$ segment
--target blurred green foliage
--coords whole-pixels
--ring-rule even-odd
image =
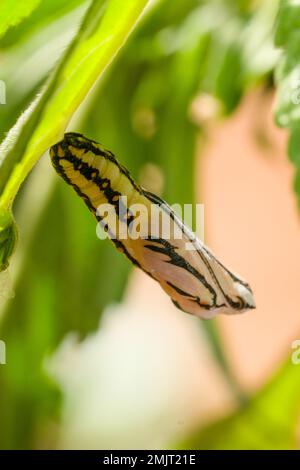
[[[104,8],[109,2],[96,0],[89,11],[90,2],[75,0],[60,2],[56,0],[26,3],[27,9],[20,8],[13,19],[3,16],[0,32],[14,24],[0,40],[2,66],[1,77],[7,84],[8,105],[0,109],[0,133],[3,138],[40,89],[43,94],[19,128],[12,147],[6,145],[4,155],[5,171],[1,172],[0,179],[3,188],[15,162],[23,162],[30,142],[35,140],[35,157],[26,168],[25,175],[37,159],[62,132],[92,84],[96,83],[76,117],[76,130],[100,142],[115,153],[137,179],[146,163],[155,163],[165,177],[164,195],[170,203],[190,203],[194,201],[195,149],[199,129],[192,118],[191,106],[196,95],[206,93],[218,100],[223,115],[233,112],[248,89],[259,84],[268,84],[278,60],[278,51],[274,50],[272,36],[278,0],[247,1],[219,0],[173,0],[171,9],[168,0],[154,2],[135,29],[134,33],[103,77],[103,68],[95,69],[95,63],[101,59],[101,51],[78,72],[75,66],[81,60],[88,60],[93,46],[110,33],[116,15],[116,37],[122,29],[125,40],[126,34],[117,0],[105,28],[102,23]],[[24,216],[22,201],[31,184],[31,177],[26,180],[15,202],[14,213],[19,226],[21,239],[28,223],[35,228],[24,237],[22,260],[15,287],[16,297],[3,305],[0,335],[9,345],[9,367],[1,368],[0,379],[0,448],[53,447],[57,438],[56,427],[48,423],[59,422],[60,393],[44,372],[44,361],[69,331],[76,331],[83,335],[97,327],[103,308],[113,301],[121,299],[130,267],[126,259],[107,241],[100,242],[95,235],[95,223],[83,204],[54,174],[49,164],[49,171],[40,178],[40,188],[49,184],[49,197],[35,201],[42,206],[29,221]],[[243,409],[227,419],[191,436],[185,444],[192,448],[228,448],[233,441],[236,447],[289,446],[294,424],[288,412],[284,422],[275,415],[271,404],[264,411],[276,431],[288,427],[282,441],[266,439],[259,412],[267,397],[277,397],[278,391],[287,399],[280,404],[283,415],[291,404],[296,408],[295,385],[283,375],[278,377]],[[284,87],[284,80],[293,66],[297,52],[295,39],[289,33],[289,24],[297,26],[296,15],[290,13],[291,2],[282,2],[276,36],[277,44],[293,50],[293,60],[280,67],[279,84]],[[220,365],[228,369],[215,327],[209,326],[207,330]],[[256,441],[240,432],[249,421],[254,432],[262,424],[262,431]],[[107,63],[114,58],[115,52],[106,47]],[[283,110],[292,119],[293,110],[288,107]],[[298,148],[296,137],[292,137],[291,147]],[[78,33],[78,24],[85,15],[85,19]],[[128,34],[132,26],[127,18],[128,22]],[[297,127],[297,116],[292,125]],[[48,53],[45,58],[45,43]]]
[[[245,450],[264,450],[293,449],[297,446],[296,435],[296,430],[299,414],[299,394],[300,376],[295,366],[289,360],[281,369],[266,385],[237,411],[213,424],[192,433],[185,442],[181,443],[179,447],[184,449]]]
[[[291,0],[283,0],[280,5],[280,9],[278,14],[275,35],[275,44],[283,50],[281,59],[276,71],[277,96],[276,111],[275,115],[278,125],[286,128],[290,130],[289,154],[291,160],[295,166],[296,171],[295,182],[294,186],[298,201],[298,205],[300,205],[300,154],[299,150],[300,110],[300,67],[299,58],[300,50],[299,43],[300,33],[299,29],[300,19],[300,4]]]
[[[27,0],[27,2],[20,2],[16,3],[15,1],[11,0],[3,0],[1,7],[0,33],[0,37],[4,35],[7,30],[11,27],[16,25],[24,19],[33,12],[36,7],[37,7],[41,0]]]

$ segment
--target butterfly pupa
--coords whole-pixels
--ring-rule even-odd
[[[157,281],[179,309],[204,319],[209,319],[219,313],[231,314],[240,313],[256,307],[250,285],[226,268],[192,232],[163,200],[139,186],[111,152],[103,148],[100,144],[77,133],[66,133],[63,140],[51,147],[50,154],[53,165],[57,172],[68,184],[72,186],[107,233],[119,251],[123,252],[131,262]],[[163,229],[165,223],[169,224],[169,237],[164,236]],[[142,208],[138,217],[132,208],[137,206]],[[100,211],[104,207],[106,211]],[[192,249],[186,248],[192,245]]]

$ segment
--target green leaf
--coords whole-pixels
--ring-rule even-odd
[[[281,47],[288,45],[294,34],[299,30],[300,26],[300,5],[298,1],[292,0],[281,0],[277,18],[275,36],[275,42],[276,46]]]
[[[290,159],[295,165],[295,166],[300,168],[300,123],[299,125],[292,129],[292,130],[288,146],[288,151]]]
[[[8,266],[10,257],[14,251],[17,239],[17,230],[16,225],[12,217],[10,212],[2,211],[0,209],[0,271],[5,270]]]
[[[296,173],[294,187],[300,208],[300,160],[299,156],[300,146],[299,136],[300,122],[300,34],[299,30],[300,22],[300,3],[293,0],[282,0],[280,6],[277,18],[275,36],[275,43],[283,48],[281,59],[276,71],[276,75],[277,97],[275,109],[275,119],[277,124],[290,130],[289,154],[291,161],[295,164]]]
[[[300,406],[300,399],[299,395],[300,379],[299,368],[289,360],[268,384],[251,399],[243,408],[203,429],[194,432],[178,447],[184,449],[213,449],[218,450],[227,449],[241,450],[270,449],[296,449],[296,431],[297,419]]]
[[[28,0],[24,1],[14,0],[2,0],[1,5],[0,30],[0,37],[4,35],[9,28],[18,24],[25,18],[31,14],[33,10],[37,7],[41,0]]]
[[[22,43],[27,39],[56,20],[65,15],[83,3],[88,4],[87,0],[69,0],[66,2],[59,0],[43,0],[42,2],[39,0],[37,6],[30,15],[23,19],[24,20],[15,27],[10,29],[6,32],[5,36],[0,39],[0,48],[3,49],[10,48],[18,43]],[[17,1],[18,5],[23,5],[28,2]]]
[[[275,112],[275,117],[278,125],[282,127],[286,127],[290,128],[298,124],[300,117],[300,63],[299,59],[300,55],[300,47],[299,43],[300,37],[300,32],[298,31],[293,35],[291,36],[276,72],[277,98]]]
[[[242,64],[242,59],[241,48],[236,44],[231,44],[225,52],[216,80],[215,91],[215,95],[221,100],[222,100],[225,106],[225,111],[228,113],[232,112],[237,106],[243,94],[243,77],[241,76]]]
[[[103,0],[95,0],[87,13],[81,28],[42,94],[20,118],[0,147],[0,189],[2,193],[0,201],[0,206],[7,210],[11,207],[15,196],[21,184],[33,166],[45,151],[61,137],[70,119],[93,85],[101,75],[124,43],[142,12],[148,0],[136,0],[125,4],[119,0],[110,0],[103,11]]]

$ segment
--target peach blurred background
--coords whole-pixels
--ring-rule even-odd
[[[219,318],[219,324],[222,331],[226,348],[235,371],[242,385],[248,388],[258,387],[272,372],[279,361],[289,353],[292,341],[300,338],[300,302],[298,294],[300,273],[300,232],[299,215],[293,190],[293,169],[287,157],[287,133],[275,127],[272,114],[273,95],[255,91],[248,96],[233,117],[210,127],[208,135],[208,144],[204,146],[204,151],[199,157],[200,191],[199,198],[205,203],[206,241],[217,254],[230,266],[248,280],[253,288],[257,305],[257,310],[241,316]]]

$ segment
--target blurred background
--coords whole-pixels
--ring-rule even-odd
[[[249,281],[255,293],[257,309],[242,315],[202,321],[177,310],[157,284],[133,268],[108,240],[100,241],[96,236],[96,224],[80,198],[54,173],[48,155],[44,155],[22,187],[15,205],[15,215],[19,228],[19,243],[8,273],[4,273],[1,282],[0,337],[6,344],[6,364],[0,365],[0,448],[48,448],[145,449],[182,448],[188,449],[293,448],[299,447],[300,366],[292,363],[292,343],[300,338],[298,282],[300,274],[299,226],[297,200],[293,188],[293,168],[287,157],[288,131],[276,128],[272,120],[275,95],[274,72],[280,61],[281,51],[272,45],[279,3],[275,0],[184,0],[152,2],[128,42],[99,83],[91,91],[69,126],[69,130],[80,132],[109,148],[145,188],[162,196],[170,203],[203,203],[205,208],[205,242],[224,263]],[[18,25],[10,29],[0,40],[0,79],[6,83],[6,105],[0,105],[0,132],[2,140],[19,115],[31,102],[76,31],[90,2],[81,0],[44,0]]]

